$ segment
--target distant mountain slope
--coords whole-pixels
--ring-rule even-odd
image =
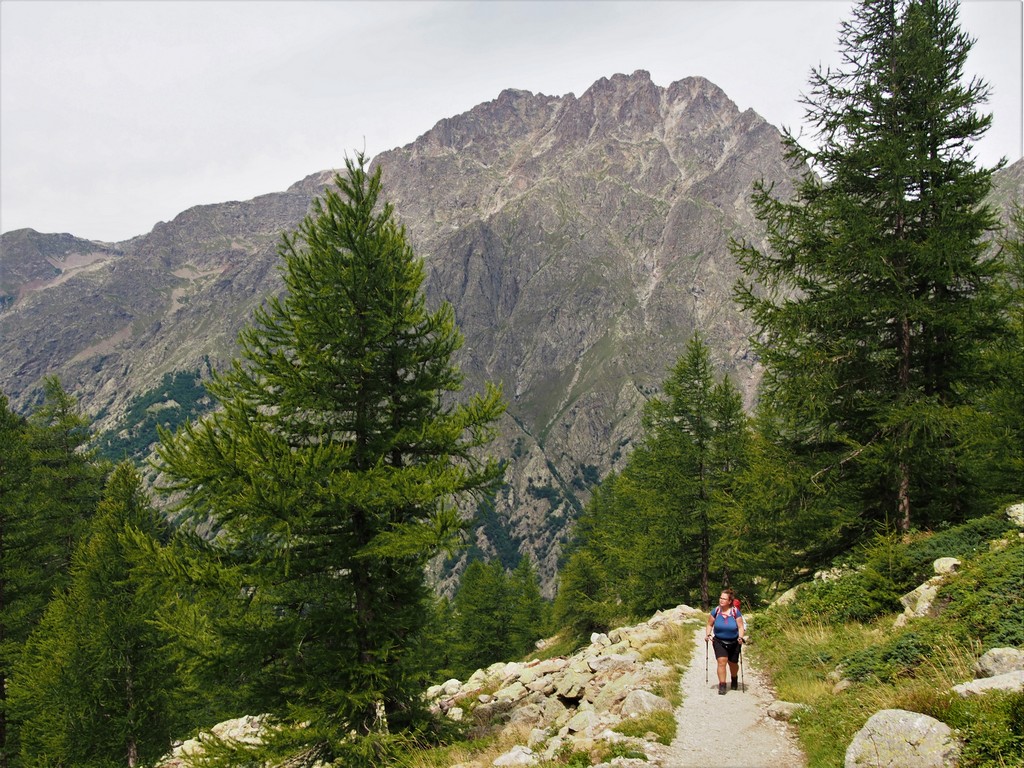
[[[719,369],[730,373],[751,402],[757,373],[746,341],[751,328],[730,299],[737,271],[727,247],[729,237],[758,237],[749,199],[752,183],[762,177],[786,189],[792,174],[781,153],[779,132],[752,111],[741,112],[717,86],[696,77],[662,88],[640,71],[598,81],[582,95],[549,96],[509,90],[461,115],[443,120],[413,143],[378,155],[387,195],[428,267],[428,299],[451,301],[467,342],[459,358],[470,389],[489,379],[502,382],[510,407],[498,449],[509,461],[506,488],[480,514],[475,545],[509,562],[529,552],[550,591],[562,540],[596,480],[622,461],[638,431],[641,408],[697,327],[708,337]],[[131,405],[150,401],[167,374],[225,364],[235,349],[235,336],[260,301],[281,289],[276,253],[281,233],[294,228],[333,174],[325,170],[281,192],[246,201],[196,207],[126,243],[103,244],[23,230],[2,235],[4,305],[0,309],[0,387],[20,407],[36,398],[42,375],[56,372],[106,430],[120,430]]]

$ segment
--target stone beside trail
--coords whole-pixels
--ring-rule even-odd
[[[704,628],[694,632],[695,649],[692,661],[681,681],[683,704],[676,710],[677,736],[660,762],[664,768],[798,768],[806,765],[806,761],[786,723],[773,719],[768,713],[776,699],[762,676],[743,656],[743,681],[745,685],[742,691],[729,691],[724,697],[717,694],[717,676],[713,651],[708,654],[706,683]]]

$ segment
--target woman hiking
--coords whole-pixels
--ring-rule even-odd
[[[726,669],[727,661],[731,675],[731,688],[735,691],[738,687],[738,664],[741,645],[744,641],[745,625],[743,617],[738,607],[734,603],[735,597],[732,589],[726,589],[721,592],[718,606],[712,611],[707,623],[705,641],[713,640],[713,646],[716,658],[719,684],[718,689],[719,695],[725,695],[727,690]]]

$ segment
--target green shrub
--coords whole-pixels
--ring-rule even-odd
[[[939,718],[958,731],[964,743],[960,764],[962,768],[1007,768],[1024,766],[1024,692],[1011,693],[991,693],[984,696],[965,699],[958,697],[951,701],[948,711],[939,714]]]
[[[909,572],[903,584],[910,590],[933,575],[932,565],[935,560],[942,557],[956,557],[962,559],[981,552],[987,551],[990,541],[1004,536],[1013,525],[1003,513],[976,518],[958,526],[940,531],[912,542],[906,548],[906,561],[909,567]]]
[[[986,648],[1005,646],[1024,647],[1024,597],[1021,590],[1021,576],[1024,572],[1024,544],[1018,539],[1011,542],[1003,549],[983,554],[966,563],[958,574],[939,590],[937,601],[944,609],[940,619],[945,624],[959,623]]]
[[[862,681],[873,679],[883,682],[892,682],[902,678],[917,677],[922,664],[934,656],[937,649],[943,649],[966,642],[964,636],[955,636],[943,631],[933,623],[915,624],[914,628],[897,634],[885,642],[867,648],[844,657],[841,662],[845,677],[854,681]]]

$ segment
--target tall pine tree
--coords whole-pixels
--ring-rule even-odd
[[[971,453],[975,389],[983,380],[980,354],[1002,329],[993,283],[1001,265],[990,253],[986,237],[997,225],[992,209],[984,203],[993,171],[976,167],[971,146],[988,128],[991,118],[977,113],[988,92],[982,81],[965,79],[964,67],[973,42],[958,27],[956,3],[951,0],[861,0],[840,32],[841,69],[814,72],[805,107],[819,144],[808,150],[789,134],[785,141],[791,160],[809,167],[791,200],[776,199],[771,188],[759,184],[753,195],[758,217],[766,226],[768,248],[738,243],[734,250],[749,281],[738,286],[738,298],[760,329],[753,342],[766,368],[763,396],[777,432],[796,456],[814,456],[813,483],[840,489],[832,503],[853,506],[867,527],[889,524],[903,531],[971,516],[978,494],[977,456]]]
[[[322,197],[294,235],[286,236],[280,249],[286,293],[270,300],[240,337],[241,355],[230,371],[215,376],[208,389],[223,409],[165,440],[159,451],[168,491],[183,494],[182,510],[195,522],[208,522],[213,532],[192,571],[222,585],[228,608],[203,628],[215,644],[219,675],[248,693],[251,706],[301,724],[324,756],[340,755],[357,765],[357,750],[387,741],[387,735],[408,725],[419,704],[418,636],[428,618],[424,562],[461,529],[458,500],[492,485],[500,475],[499,463],[480,454],[491,440],[504,405],[494,387],[460,404],[454,400],[462,379],[451,358],[462,343],[449,304],[428,311],[422,290],[424,269],[382,197],[380,170],[368,175],[361,155]]]

